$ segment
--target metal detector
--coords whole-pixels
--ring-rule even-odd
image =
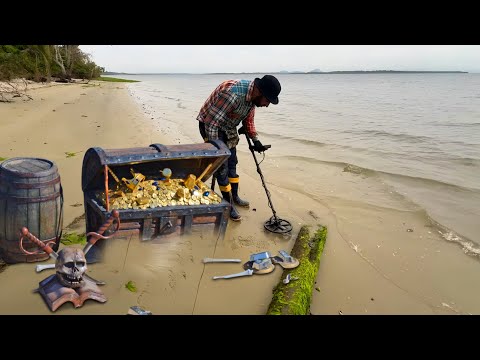
[[[264,224],[265,229],[271,232],[278,233],[286,233],[292,231],[292,226],[290,222],[286,220],[277,217],[276,212],[274,208],[271,200],[270,193],[266,186],[263,175],[258,162],[256,156],[254,152],[254,147],[251,140],[245,132],[245,136],[249,145],[249,148],[253,156],[256,165],[257,171],[259,174],[268,199],[268,205],[272,210],[273,216],[268,220]],[[271,148],[271,145],[264,145],[265,149]]]

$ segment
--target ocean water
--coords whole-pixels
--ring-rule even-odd
[[[256,110],[256,126],[263,144],[272,144],[266,168],[280,175],[269,180],[280,186],[295,187],[320,199],[333,197],[372,204],[380,207],[419,211],[440,233],[446,241],[456,242],[468,256],[480,257],[480,74],[311,74],[281,74],[277,75],[282,85],[279,104]],[[126,75],[121,77],[142,81],[128,85],[129,91],[142,109],[152,119],[152,136],[148,141],[153,144],[157,132],[169,136],[172,143],[201,142],[196,117],[201,106],[210,93],[221,81],[229,79],[253,79],[264,74],[215,74],[211,75]],[[338,184],[339,179],[324,179],[321,175],[325,166],[340,168],[345,172],[356,176],[350,183]],[[245,143],[239,143],[239,151],[249,153]],[[309,179],[299,184],[298,178]]]

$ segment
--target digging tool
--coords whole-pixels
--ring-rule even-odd
[[[241,261],[241,259],[230,259],[212,258],[204,258],[203,261],[203,263],[240,263]]]
[[[257,171],[259,174],[268,199],[268,205],[272,210],[273,216],[268,220],[264,224],[265,229],[271,232],[278,233],[286,233],[292,231],[292,226],[290,222],[286,220],[277,217],[276,212],[274,208],[271,200],[270,193],[267,188],[265,183],[264,178],[262,173],[254,151],[254,147],[250,138],[245,131],[245,136],[249,145],[249,148],[253,156],[256,165]],[[267,149],[271,147],[271,145],[264,145],[264,148]]]
[[[199,184],[202,180],[205,175],[210,169],[213,165],[213,163],[210,163],[201,174],[195,181],[195,184]]]
[[[98,230],[98,232],[90,232],[86,234],[87,237],[91,236],[90,237],[86,245],[83,250],[85,256],[95,243],[100,239],[107,239],[111,238],[118,229],[120,224],[119,213],[117,210],[113,210],[110,217],[107,220]],[[51,269],[55,268],[55,264],[40,264],[36,266],[36,272],[40,272],[47,269]],[[109,236],[103,236],[103,234],[112,224],[117,219],[117,224],[116,228],[113,233]]]
[[[247,276],[253,275],[254,271],[252,269],[248,269],[248,270],[239,273],[222,276],[214,276],[213,278],[214,280],[219,279],[227,279],[234,278],[238,277]]]

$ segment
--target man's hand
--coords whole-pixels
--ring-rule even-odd
[[[246,134],[246,130],[244,126],[240,127],[238,130],[238,134]]]
[[[259,140],[255,140],[253,141],[254,147],[253,145],[254,150],[260,153],[261,152],[263,152],[269,148],[271,147],[269,146],[264,146]]]

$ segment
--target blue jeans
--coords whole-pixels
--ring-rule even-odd
[[[239,177],[236,171],[236,166],[238,162],[236,151],[236,147],[234,147],[229,149],[231,154],[227,161],[222,164],[215,172],[214,175],[217,180],[218,184],[223,187],[228,186],[230,183],[229,178],[237,178]],[[199,130],[201,135],[204,140],[208,138],[206,134],[205,128],[205,124],[199,121]],[[226,136],[224,132],[218,129],[219,139],[226,143]]]

